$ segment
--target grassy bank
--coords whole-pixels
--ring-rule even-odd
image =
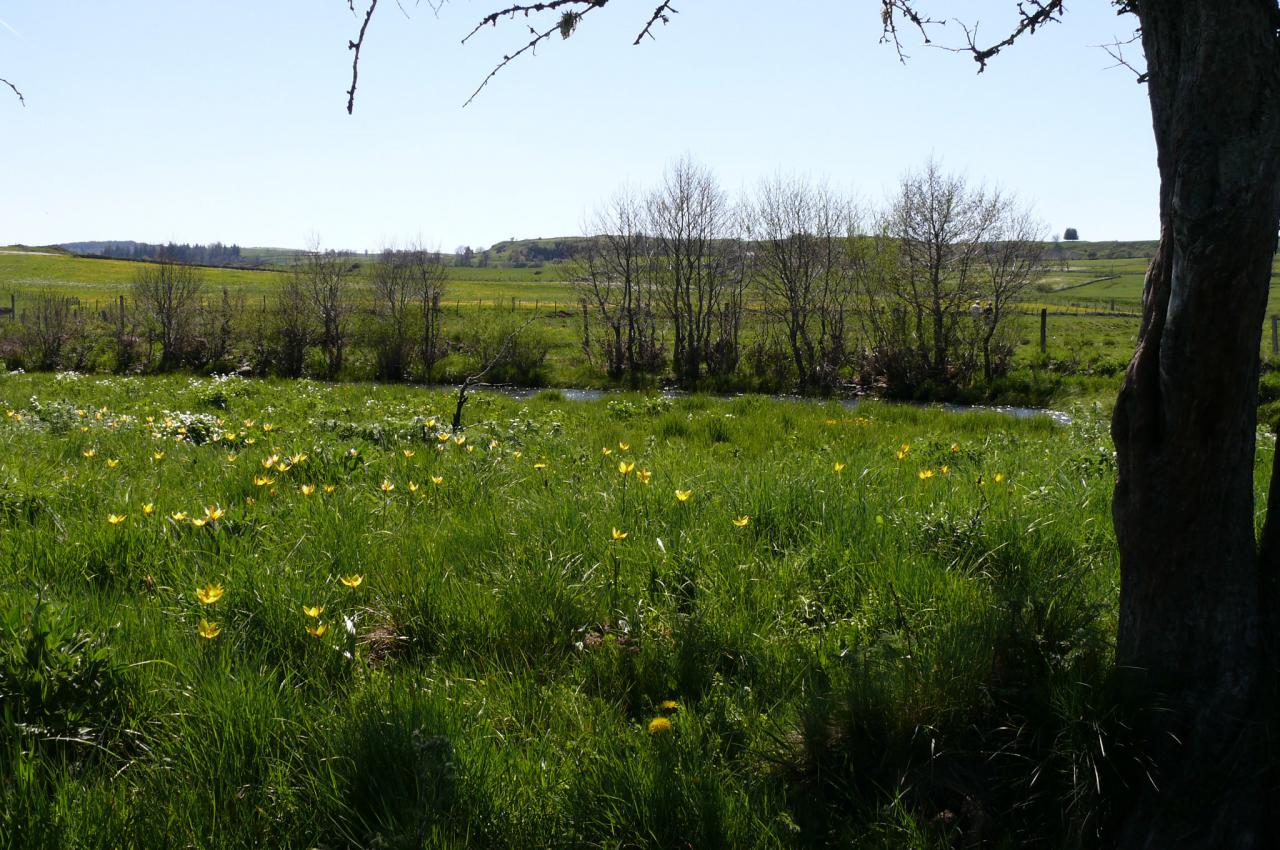
[[[594,403],[566,403],[553,391],[523,402],[482,394],[468,404],[464,433],[443,429],[453,398],[410,388],[221,380],[10,375],[0,378],[0,548],[4,630],[0,637],[0,835],[9,847],[658,847],[939,846],[976,837],[1008,846],[1094,844],[1116,794],[1148,769],[1107,692],[1117,581],[1108,499],[1114,475],[1102,427],[895,407],[627,396]]]

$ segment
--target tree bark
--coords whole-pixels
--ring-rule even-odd
[[[1280,19],[1275,0],[1246,0],[1226,5],[1208,0],[1144,0],[1133,4],[1141,22],[1161,186],[1161,240],[1146,277],[1139,341],[1119,395],[1112,423],[1118,466],[1113,512],[1122,568],[1117,662],[1130,696],[1149,708],[1156,785],[1139,792],[1118,832],[1121,847],[1271,847],[1277,835],[1265,816],[1275,793],[1262,726],[1267,722],[1271,671],[1259,639],[1272,626],[1260,589],[1263,563],[1276,561],[1276,553],[1258,551],[1254,528],[1254,469],[1259,349],[1280,211]]]

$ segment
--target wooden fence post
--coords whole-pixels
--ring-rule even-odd
[[[1042,354],[1047,352],[1047,308],[1042,308],[1040,319],[1040,349]]]

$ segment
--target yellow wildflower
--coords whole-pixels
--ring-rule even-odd
[[[107,518],[107,522],[112,525],[118,525],[126,521],[127,516],[116,514],[109,514]]]
[[[407,459],[414,457],[415,453],[412,449],[403,449],[402,452],[403,456]]]
[[[315,490],[315,485],[309,484],[301,485],[300,490],[301,494],[305,497],[309,497],[314,494]]]
[[[270,423],[266,423],[264,422],[261,427],[261,428],[264,433],[268,433],[272,432],[274,426]]]
[[[687,502],[693,494],[692,489],[686,489],[684,490],[679,489],[675,490],[675,498],[680,502]]]
[[[330,494],[334,493],[336,489],[336,485],[328,484],[329,485],[324,485],[322,489],[325,494]]]
[[[410,479],[407,485],[408,490],[412,493],[416,493],[419,489],[419,485]]]
[[[612,450],[608,447],[602,447],[601,451],[603,456],[608,456],[612,454]]]
[[[464,434],[459,434],[454,437],[454,443],[458,446],[462,446],[466,442],[466,438]]]
[[[663,734],[671,732],[673,727],[671,722],[668,718],[659,716],[652,719],[649,723],[647,728],[650,734]]]
[[[647,469],[642,469],[636,473],[638,478],[642,484],[648,485],[650,483],[651,471]]]
[[[158,462],[163,460],[165,456],[165,452],[161,451],[157,451],[153,453],[152,458],[153,460]]]
[[[188,518],[188,514],[184,511],[179,511],[170,515],[170,518],[175,522],[185,522]]]
[[[196,590],[197,599],[203,604],[210,605],[219,601],[224,596],[224,588],[220,585],[211,583],[203,587]]]
[[[925,469],[918,472],[918,478],[921,480],[925,480],[931,478],[934,474],[933,470],[929,469]]]
[[[540,471],[544,470],[548,465],[544,462],[534,463],[533,468],[536,470]]]
[[[387,479],[384,479],[379,486],[379,489],[384,493],[389,493],[395,489],[395,485]]]
[[[620,441],[618,444],[619,450],[624,452],[629,450],[631,444],[624,442]]]
[[[741,528],[747,526],[750,521],[750,515],[743,515],[738,517],[737,517],[732,521],[735,526]]]
[[[352,574],[352,575],[340,577],[341,583],[349,588],[356,589],[362,583],[364,576],[359,574]]]
[[[842,472],[845,467],[845,463],[836,461],[833,465],[834,472],[838,474]]]
[[[313,627],[311,626],[305,627],[308,634],[314,637],[319,638],[323,636],[327,630],[327,624],[320,623]]]
[[[1005,479],[1004,473],[996,473],[993,480],[997,483],[1002,483]]]
[[[207,524],[208,520],[205,518],[192,518],[191,523],[194,527],[198,528],[202,528]]]
[[[302,610],[305,615],[312,618],[317,618],[324,612],[324,606],[309,606],[303,605]]]
[[[119,459],[106,459],[106,465],[108,469],[114,469],[118,467],[119,463]]]
[[[226,461],[229,463],[235,463],[239,456],[235,453],[228,453],[226,456]]]
[[[220,633],[220,628],[217,624],[208,622],[207,620],[202,618],[197,626],[197,630],[200,637],[209,640],[216,638]]]
[[[142,505],[142,513],[145,515],[151,515],[154,511],[154,503],[149,502]]]
[[[96,450],[91,448],[82,452],[82,455],[86,458],[91,459],[96,456]]]
[[[255,486],[263,487],[268,486],[274,483],[275,479],[265,475],[261,476],[257,476],[252,480]]]
[[[621,531],[616,528],[612,528],[611,532],[612,534],[612,540],[615,542],[623,540],[628,536],[628,532]]]
[[[204,510],[206,518],[211,521],[217,521],[222,519],[225,515],[225,510],[218,506],[206,506]]]
[[[660,708],[665,711],[673,712],[678,710],[679,706],[678,702],[674,700],[669,699],[664,701],[660,704]]]
[[[629,463],[624,461],[619,461],[618,466],[618,472],[624,476],[628,475],[634,468],[634,462]]]

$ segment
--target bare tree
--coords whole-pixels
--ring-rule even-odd
[[[338,252],[320,250],[319,245],[313,244],[295,263],[292,274],[299,284],[317,320],[318,330],[317,341],[324,350],[326,362],[325,377],[333,381],[340,374],[349,331],[350,317],[353,310],[353,291],[355,283],[355,267],[348,257]]]
[[[740,245],[736,244],[736,220],[728,199],[711,172],[686,157],[670,166],[662,184],[650,195],[647,206],[648,228],[653,235],[655,251],[654,281],[658,289],[658,298],[672,323],[674,334],[673,368],[679,382],[690,386],[697,383],[705,366],[721,374],[737,364],[737,332],[739,327],[746,276]]]
[[[164,259],[158,262],[140,265],[133,282],[133,298],[161,343],[160,369],[171,368],[178,365],[183,359],[204,284],[204,275],[193,266]]]
[[[68,348],[84,331],[83,322],[77,312],[77,299],[52,292],[42,292],[36,295],[29,312],[24,310],[24,329],[25,347],[35,355],[35,367],[44,370],[56,369],[62,365],[64,354]]]
[[[272,356],[276,370],[285,377],[297,378],[303,376],[307,349],[315,338],[315,329],[303,276],[296,267],[281,283],[274,299],[271,334],[274,343]]]
[[[423,382],[431,382],[437,361],[444,354],[441,302],[444,296],[448,270],[442,254],[438,251],[429,250],[420,242],[416,242],[398,256],[404,268],[409,284],[412,298],[420,315],[420,335],[418,345]]]
[[[1046,247],[1043,238],[1044,226],[1027,210],[1006,197],[999,205],[995,222],[980,250],[982,303],[979,337],[982,352],[984,380],[990,383],[994,376],[992,353],[993,340],[1009,327],[1010,308],[1045,272]]]
[[[853,295],[853,265],[849,242],[856,230],[857,215],[851,203],[835,195],[827,186],[801,179],[777,177],[761,182],[749,207],[750,237],[756,255],[755,270],[766,308],[784,325],[791,358],[802,392],[831,392],[846,354],[846,318]]]
[[[394,249],[386,248],[373,267],[370,277],[374,302],[373,313],[377,324],[374,334],[375,376],[384,380],[401,380],[406,376],[410,363],[412,348],[410,317],[414,283],[408,265]]]

